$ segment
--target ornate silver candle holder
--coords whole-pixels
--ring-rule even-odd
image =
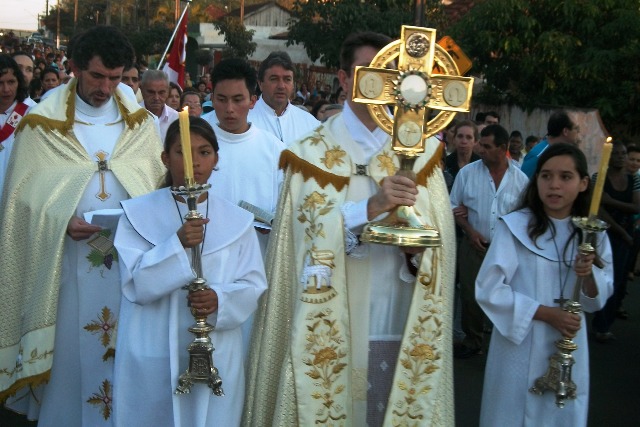
[[[180,375],[175,392],[177,394],[185,394],[190,393],[191,387],[194,383],[206,383],[214,395],[223,396],[222,381],[218,373],[218,369],[213,365],[213,354],[214,348],[210,338],[210,333],[216,328],[207,322],[207,315],[201,315],[192,308],[191,313],[194,317],[195,323],[187,329],[195,335],[193,342],[188,345],[189,359],[189,365],[186,371]],[[199,196],[210,188],[210,184],[203,185],[192,182],[187,182],[186,186],[172,187],[172,194],[186,197],[189,212],[185,215],[185,220],[201,219],[204,217],[197,210],[197,201]],[[190,294],[201,290],[210,289],[203,276],[201,247],[197,245],[191,249],[191,266],[196,278],[184,287]]]

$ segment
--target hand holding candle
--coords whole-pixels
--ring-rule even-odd
[[[606,178],[609,162],[613,146],[611,142],[612,138],[609,136],[603,146],[602,155],[599,169],[591,200],[589,212],[589,218],[596,218],[597,216],[602,196],[603,189]]]
[[[183,110],[179,112],[179,122],[181,141],[182,152],[184,168],[185,184],[186,188],[190,185],[194,184],[193,162],[192,157],[190,137],[190,124],[189,119],[188,108],[186,105]]]

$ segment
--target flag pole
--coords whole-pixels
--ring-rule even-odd
[[[167,54],[172,45],[174,39],[183,19],[186,14],[190,4],[191,0],[186,0],[187,2],[186,6],[185,6],[181,15],[176,25],[173,33],[161,58],[158,65],[157,70],[160,70],[164,63]]]

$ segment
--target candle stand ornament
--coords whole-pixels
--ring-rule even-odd
[[[192,308],[191,312],[196,322],[187,329],[196,336],[193,342],[188,346],[189,358],[189,364],[187,369],[179,378],[175,394],[189,394],[193,383],[206,383],[216,396],[223,396],[222,381],[218,373],[218,369],[213,365],[213,352],[214,348],[209,335],[216,327],[208,323],[206,315],[201,315]],[[171,191],[175,195],[186,197],[188,209],[185,220],[203,219],[203,215],[197,211],[197,201],[199,196],[210,188],[210,184],[196,184],[193,178],[187,177],[185,181],[185,186],[172,187]],[[206,289],[210,289],[202,273],[202,257],[200,245],[191,248],[191,265],[195,278],[182,289],[189,290],[189,294]]]
[[[577,385],[572,381],[572,367],[575,362],[572,353],[579,347],[574,343],[572,338],[563,337],[555,342],[557,352],[550,357],[548,370],[543,376],[536,379],[533,386],[528,391],[541,396],[545,391],[550,390],[555,392],[556,404],[559,408],[564,408],[566,400],[576,400]],[[578,249],[580,255],[584,256],[594,253],[598,234],[604,232],[608,227],[607,223],[598,219],[594,216],[587,217],[576,217],[572,218],[574,225],[582,230],[582,241]],[[579,315],[583,310],[579,301],[582,290],[583,277],[578,277],[572,294],[572,298],[564,303],[562,309],[570,313]]]
[[[425,150],[427,139],[445,129],[458,112],[469,112],[473,79],[461,76],[457,65],[446,49],[436,43],[436,29],[402,26],[400,40],[392,42],[380,50],[368,67],[356,66],[352,98],[354,102],[366,104],[372,118],[380,128],[392,136],[393,149],[400,159],[400,170],[396,173],[416,181],[416,176],[413,167],[416,160]],[[414,247],[441,247],[440,233],[435,227],[424,223],[419,212],[408,206],[399,206],[382,220],[371,222],[364,227],[360,239],[364,242]],[[430,117],[431,110],[440,110],[437,115]],[[389,111],[389,105],[394,107],[393,117]],[[386,68],[397,63],[397,69]]]

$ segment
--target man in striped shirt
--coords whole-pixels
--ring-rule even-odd
[[[462,328],[465,333],[465,337],[462,343],[454,348],[454,357],[465,358],[482,353],[483,331],[483,313],[475,299],[475,280],[495,230],[498,219],[516,208],[520,197],[528,183],[528,178],[506,156],[509,138],[508,132],[500,125],[494,124],[486,127],[482,130],[479,143],[478,154],[481,159],[462,168],[456,178],[450,196],[451,205],[456,222],[465,233],[458,251],[458,272],[462,310]]]

